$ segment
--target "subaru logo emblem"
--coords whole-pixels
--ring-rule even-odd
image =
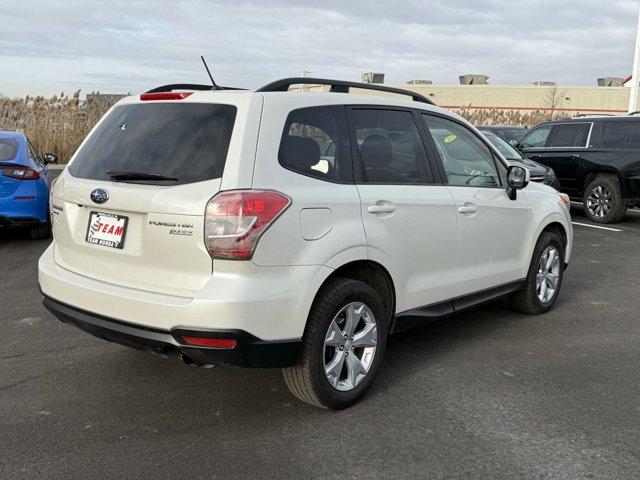
[[[90,195],[91,200],[95,203],[100,204],[104,203],[109,199],[109,195],[107,191],[103,189],[99,188],[94,190],[93,190]]]

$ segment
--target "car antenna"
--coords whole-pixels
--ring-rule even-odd
[[[208,66],[205,60],[204,56],[201,55],[201,59],[203,63],[207,73],[210,79],[214,90],[217,90],[221,88],[216,84]]]

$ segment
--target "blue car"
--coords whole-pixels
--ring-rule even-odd
[[[57,157],[53,154],[47,154],[40,158],[26,136],[17,132],[0,132],[0,228],[19,226],[30,227],[31,239],[41,239],[50,237],[49,209],[48,205],[49,186],[48,173],[45,165],[49,163],[57,163]]]

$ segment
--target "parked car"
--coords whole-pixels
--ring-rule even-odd
[[[505,158],[511,165],[518,165],[527,168],[530,172],[531,176],[531,180],[537,182],[549,185],[559,191],[560,189],[560,184],[554,172],[551,168],[526,158],[517,150],[508,143],[498,136],[488,131],[483,131],[484,135]]]
[[[610,117],[584,117],[545,123],[533,129],[520,139],[517,148],[528,158],[553,168],[561,184],[561,191],[567,193],[571,199],[583,203],[585,212],[589,219],[597,223],[612,223],[620,221],[624,216],[627,209],[640,206],[640,118],[633,116],[612,116]]]
[[[46,154],[42,159],[24,134],[16,132],[2,132],[0,134],[0,227],[29,227],[31,238],[36,239],[42,239],[50,237],[49,209],[48,205],[49,195],[48,174],[45,164],[57,162],[57,157],[52,154]]]
[[[515,145],[517,142],[528,130],[525,126],[511,125],[484,125],[476,127],[483,132],[489,132],[493,133],[511,145]]]
[[[336,410],[354,404],[371,385],[381,364],[389,334],[507,294],[517,310],[535,315],[548,311],[556,302],[573,243],[568,198],[547,186],[530,182],[527,169],[509,165],[487,140],[462,118],[437,106],[417,93],[376,85],[307,78],[279,80],[256,91],[231,91],[200,86],[167,86],[120,100],[92,131],[52,188],[53,243],[39,260],[39,281],[46,307],[59,318],[101,338],[165,355],[177,354],[184,362],[199,365],[223,363],[254,367],[281,367],[289,390],[301,401]],[[409,95],[413,101],[347,93],[351,86]],[[291,84],[326,84],[339,93],[287,93]],[[435,146],[433,133],[447,132],[442,149]]]

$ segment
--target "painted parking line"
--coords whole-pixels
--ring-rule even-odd
[[[572,222],[573,225],[575,225],[587,227],[604,230],[618,232],[623,232],[623,230],[619,229],[594,225],[576,222]]]

